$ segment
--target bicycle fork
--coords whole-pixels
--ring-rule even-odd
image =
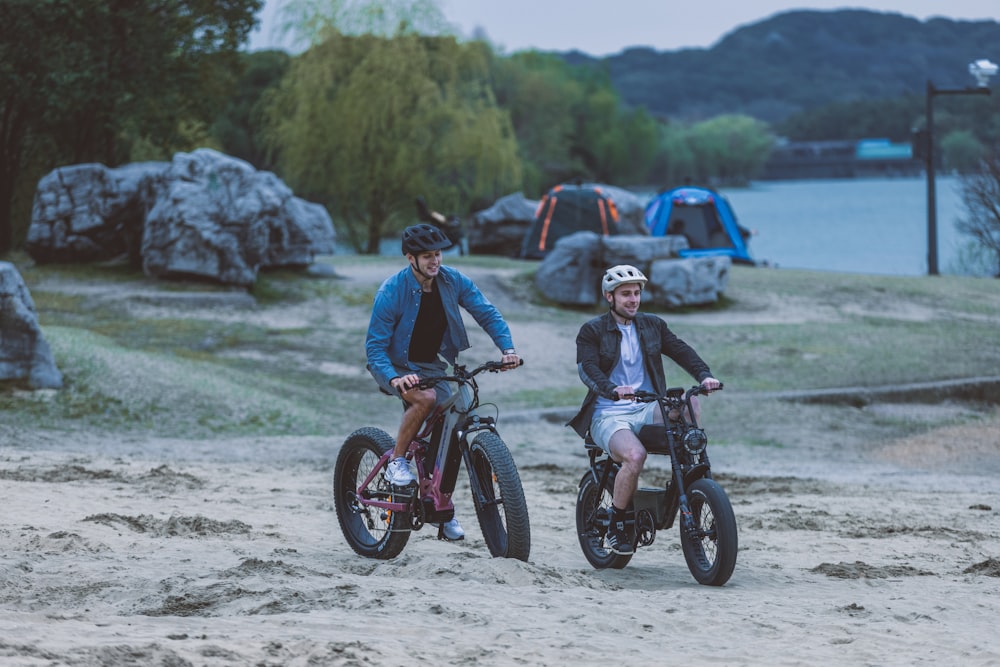
[[[468,442],[479,431],[490,431],[496,434],[495,421],[490,417],[480,417],[474,414],[466,425],[456,431],[456,437],[459,442],[464,464],[469,475],[471,493],[475,508],[479,511],[491,505],[502,505],[503,501],[502,497],[493,498],[493,493],[486,494],[484,485],[488,483],[492,489],[493,480],[481,480],[473,463]]]

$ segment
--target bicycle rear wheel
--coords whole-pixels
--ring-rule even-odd
[[[682,521],[680,527],[682,548],[690,571],[698,582],[705,585],[721,586],[727,582],[733,573],[737,557],[738,543],[736,520],[730,501],[721,486],[713,480],[701,478],[692,483],[688,489],[687,495],[692,518],[695,524],[696,531],[694,535],[687,531]]]
[[[605,537],[607,529],[607,520],[612,510],[612,491],[614,487],[614,475],[609,475],[605,489],[600,489],[589,471],[581,480],[578,494],[576,510],[576,520],[578,536],[582,551],[592,566],[597,569],[622,569],[630,562],[632,555],[617,554],[605,545]]]
[[[530,529],[527,508],[522,486],[515,464],[507,446],[497,434],[491,431],[483,431],[474,437],[469,447],[469,463],[468,470],[474,503],[482,532],[491,555],[527,561],[530,550]]]
[[[402,551],[410,536],[410,513],[392,512],[380,508],[363,505],[358,498],[358,489],[378,463],[382,455],[394,447],[394,440],[381,429],[367,427],[357,430],[349,436],[342,446],[336,462],[333,485],[336,514],[347,542],[356,553],[366,557],[378,559],[392,559]],[[393,499],[393,487],[378,473],[366,488],[368,497],[389,500]]]

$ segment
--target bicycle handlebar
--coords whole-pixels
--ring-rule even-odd
[[[700,384],[696,385],[685,391],[681,387],[673,388],[669,388],[664,395],[660,395],[654,392],[639,390],[630,395],[620,396],[617,400],[625,398],[630,398],[638,402],[651,402],[663,399],[675,398],[679,399],[683,396],[684,401],[695,395],[708,395],[716,391],[722,390],[724,386],[722,382],[716,389],[708,389]],[[618,396],[616,391],[614,396]]]
[[[417,384],[417,388],[426,389],[432,388],[439,383],[448,381],[460,383],[467,382],[480,373],[485,371],[495,373],[503,370],[516,368],[524,364],[524,360],[520,359],[516,365],[506,364],[501,361],[487,361],[469,372],[464,365],[455,365],[455,375],[438,376],[429,378],[422,378]]]

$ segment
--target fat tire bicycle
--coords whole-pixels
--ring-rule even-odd
[[[626,530],[631,536],[636,550],[653,544],[657,531],[671,528],[678,514],[681,546],[688,568],[700,584],[722,587],[730,578],[736,565],[738,545],[737,524],[730,500],[722,487],[713,479],[707,452],[707,436],[694,419],[690,397],[711,392],[698,384],[685,392],[684,387],[670,388],[663,396],[638,390],[633,397],[638,402],[658,402],[663,419],[663,424],[649,424],[642,427],[638,436],[649,454],[668,455],[671,461],[671,475],[663,488],[638,488],[627,510]],[[576,518],[580,547],[592,567],[622,569],[630,562],[634,554],[617,554],[605,542],[611,515],[611,506],[615,477],[621,466],[590,438],[588,433],[585,442],[590,468],[580,481],[576,509]]]
[[[364,426],[350,434],[341,447],[335,466],[333,489],[337,517],[347,542],[356,553],[364,557],[387,560],[399,555],[413,532],[430,523],[438,523],[438,539],[445,539],[443,525],[454,517],[453,495],[460,466],[464,463],[479,524],[491,556],[528,560],[530,549],[530,526],[524,493],[513,457],[496,429],[496,417],[479,415],[479,388],[475,377],[484,371],[495,372],[511,367],[490,360],[471,370],[456,364],[452,375],[422,379],[418,386],[430,389],[443,381],[458,385],[446,400],[436,406],[407,450],[406,458],[415,464],[417,472],[415,481],[404,487],[390,485],[383,475],[395,444],[394,439],[382,429]]]

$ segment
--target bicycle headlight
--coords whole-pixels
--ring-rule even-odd
[[[707,447],[707,435],[702,429],[696,428],[692,428],[683,436],[683,445],[686,451],[692,454],[699,454]]]

